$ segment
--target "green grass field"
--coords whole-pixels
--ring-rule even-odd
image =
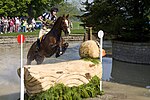
[[[79,25],[83,23],[79,22],[72,22],[73,24],[73,28],[71,28],[71,34],[84,34],[85,33],[85,29],[81,26]],[[39,28],[38,30],[36,30],[32,32],[25,32],[27,33],[21,32],[16,33],[14,32],[12,33],[0,34],[0,36],[17,36],[18,34],[22,34],[26,36],[28,35],[37,36],[38,36],[39,32]]]
[[[74,21],[72,22],[73,26],[73,29],[85,29],[79,24],[84,24],[82,22]]]

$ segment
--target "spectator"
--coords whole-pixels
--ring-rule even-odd
[[[14,32],[14,24],[15,26],[13,19],[14,18],[10,19],[10,25],[9,23],[10,27],[10,33]]]
[[[0,16],[0,34],[4,34],[2,32],[2,18]]]
[[[19,32],[20,22],[19,17],[16,17],[15,20],[15,32]]]
[[[8,20],[6,16],[3,21],[3,29],[4,33],[7,33],[8,24]]]
[[[25,18],[23,21],[22,19],[22,32],[26,32],[26,30],[27,22]]]
[[[35,26],[36,22],[34,18],[32,18],[32,26],[33,30],[35,30]]]

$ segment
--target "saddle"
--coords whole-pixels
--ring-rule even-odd
[[[44,41],[46,37],[46,34],[42,35],[40,38],[40,42]]]
[[[45,37],[46,39],[46,34],[44,34],[44,35],[40,37],[40,40],[38,37],[37,42],[36,50],[39,51],[41,42],[44,41]]]

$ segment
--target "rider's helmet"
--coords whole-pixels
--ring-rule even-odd
[[[58,12],[58,8],[54,7],[53,8],[52,7],[50,11],[51,13],[54,12]]]

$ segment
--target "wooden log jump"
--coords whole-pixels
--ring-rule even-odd
[[[87,84],[94,75],[98,76],[101,80],[102,76],[102,67],[101,63],[97,64],[94,64],[94,63],[90,61],[79,60],[76,60],[72,61],[62,62],[50,64],[36,65],[28,65],[24,66],[25,70],[24,80],[25,84],[26,91],[29,95],[33,95],[49,89],[52,86],[56,84],[61,83],[70,87],[74,86],[78,86],[82,84]],[[20,75],[20,70],[18,70],[18,75]]]

